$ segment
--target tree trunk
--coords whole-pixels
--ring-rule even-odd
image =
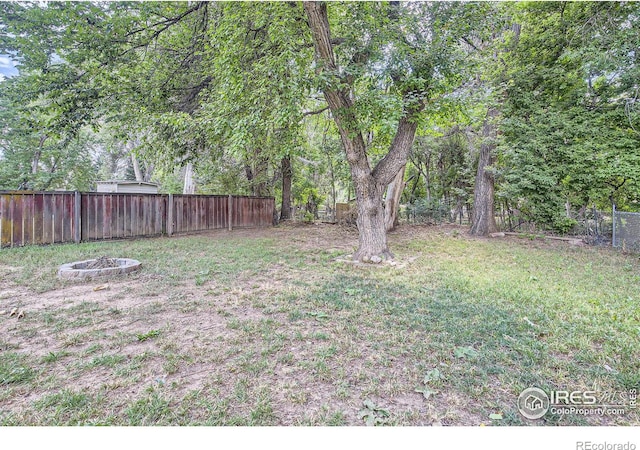
[[[256,149],[252,159],[254,163],[247,161],[245,164],[245,173],[251,189],[251,195],[256,196],[264,196],[268,195],[268,191],[267,175],[269,163],[268,159],[263,156],[261,149]]]
[[[33,174],[37,174],[39,167],[39,162],[44,144],[48,137],[47,135],[42,135],[39,141],[39,145],[37,151],[36,151],[32,160],[32,168],[31,173]]]
[[[328,162],[329,166],[331,182],[331,214],[332,220],[336,221],[336,194],[337,196],[336,183],[335,174],[331,155],[327,153]]]
[[[196,186],[193,174],[193,165],[190,161],[185,168],[184,182],[183,189],[183,194],[195,194]]]
[[[397,130],[388,152],[372,170],[367,156],[366,147],[362,132],[358,126],[358,120],[354,112],[354,93],[347,79],[347,83],[330,83],[322,90],[338,130],[350,169],[355,192],[358,215],[359,247],[353,256],[353,260],[378,263],[393,257],[387,246],[387,242],[382,195],[384,190],[406,164],[417,129],[417,117],[425,106],[424,93],[415,91],[405,92],[405,104],[404,113],[397,124]],[[326,2],[303,2],[314,44],[319,71],[324,71],[330,76],[336,76],[339,72],[332,46]]]
[[[408,203],[412,204],[414,202],[415,198],[415,191],[416,191],[420,181],[420,177],[419,174],[416,176],[415,177],[413,187],[412,187],[409,200]],[[409,181],[409,179],[407,182],[408,185]]]
[[[261,156],[256,164],[254,172],[254,183],[252,187],[253,195],[263,197],[261,196],[266,196],[269,194],[268,175],[269,161],[265,157]]]
[[[144,173],[143,178],[145,182],[150,182],[152,177],[153,172],[155,167],[154,164],[148,163],[150,164],[145,164],[145,169]]]
[[[482,141],[474,190],[474,203],[472,213],[472,225],[470,230],[470,234],[480,236],[484,236],[497,231],[497,226],[495,221],[494,202],[494,186],[495,180],[493,172],[486,169],[493,165],[496,159],[494,152],[496,147],[497,127],[495,122],[499,115],[499,110],[494,107],[490,107],[487,112],[483,126],[482,135]],[[520,24],[512,24],[513,38],[510,46],[506,53],[513,51],[518,44],[520,38],[521,28]],[[498,57],[498,53],[494,52],[493,58],[495,63]],[[502,76],[505,76],[505,71]]]
[[[132,152],[131,157],[131,159],[134,171],[136,181],[140,182],[145,180],[144,179],[142,172],[140,168],[139,161],[138,161],[136,156]]]
[[[393,230],[398,224],[398,213],[401,196],[406,184],[404,178],[406,166],[403,166],[390,184],[388,185],[386,194],[385,205],[385,227],[387,231]]]
[[[290,156],[286,156],[281,159],[282,182],[282,203],[280,219],[282,221],[291,219],[291,197],[292,175],[291,161]]]
[[[372,177],[358,180],[354,178],[354,185],[356,196],[356,203],[358,215],[356,221],[359,233],[359,246],[352,258],[357,261],[379,263],[393,258],[393,254],[389,251],[384,220],[384,212],[382,195],[385,187],[376,184]]]
[[[424,176],[425,176],[426,193],[427,197],[427,201],[430,202],[432,197],[431,192],[430,165],[431,167],[430,159],[431,161],[431,152],[429,152],[426,159]]]
[[[470,230],[470,234],[478,236],[486,236],[491,233],[497,232],[497,226],[495,221],[494,204],[494,176],[492,170],[488,170],[495,162],[494,149],[495,151],[496,126],[494,122],[498,115],[498,110],[494,108],[490,108],[488,112],[483,125],[482,140],[476,177],[474,191],[474,202],[472,216],[472,225]]]

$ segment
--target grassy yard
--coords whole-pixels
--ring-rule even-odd
[[[356,233],[328,225],[212,233],[204,235],[0,250],[0,338],[0,425],[364,425],[540,425],[639,424],[637,411],[629,410],[622,416],[549,415],[533,422],[520,417],[515,402],[526,387],[575,391],[621,392],[640,388],[640,265],[637,257],[602,249],[571,246],[565,243],[513,238],[470,239],[460,227],[405,227],[389,236],[399,264],[393,267],[361,267],[334,261],[355,249]],[[145,265],[141,273],[117,280],[76,283],[58,281],[55,276],[58,264],[101,256],[138,258]],[[8,317],[11,309],[24,310],[24,318]]]

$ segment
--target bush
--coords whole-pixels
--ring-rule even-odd
[[[577,226],[578,222],[574,219],[566,217],[561,217],[559,218],[555,218],[552,225],[553,230],[562,234],[567,234],[573,230]]]
[[[444,221],[449,221],[450,217],[450,209],[446,204],[438,200],[430,200],[423,198],[415,201],[414,203],[407,206],[407,218],[411,221],[422,223],[430,223],[434,224],[443,222]]]

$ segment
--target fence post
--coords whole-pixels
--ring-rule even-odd
[[[79,191],[75,191],[74,196],[74,243],[80,243],[82,238],[81,233],[81,195]]]
[[[167,222],[166,225],[166,231],[168,236],[171,236],[173,233],[173,194],[168,194],[167,211],[166,218]]]
[[[616,207],[614,202],[612,205],[612,220],[613,224],[612,239],[612,247],[615,248],[616,246]]]
[[[232,228],[233,208],[233,197],[230,193],[228,199],[228,230],[232,232]]]

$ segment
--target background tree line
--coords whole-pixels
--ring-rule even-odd
[[[473,234],[496,232],[495,217],[506,214],[543,228],[567,233],[589,208],[638,210],[640,205],[639,6],[634,2],[405,3],[393,2],[331,3],[86,2],[0,2],[0,52],[16,61],[20,74],[0,82],[0,189],[92,189],[97,179],[124,178],[159,181],[165,192],[276,195],[282,220],[290,218],[292,210],[312,220],[321,208],[333,208],[336,202],[356,200],[361,243],[356,259],[377,261],[391,257],[385,235],[397,222],[400,203],[414,214],[440,215],[450,220],[471,219]]]

